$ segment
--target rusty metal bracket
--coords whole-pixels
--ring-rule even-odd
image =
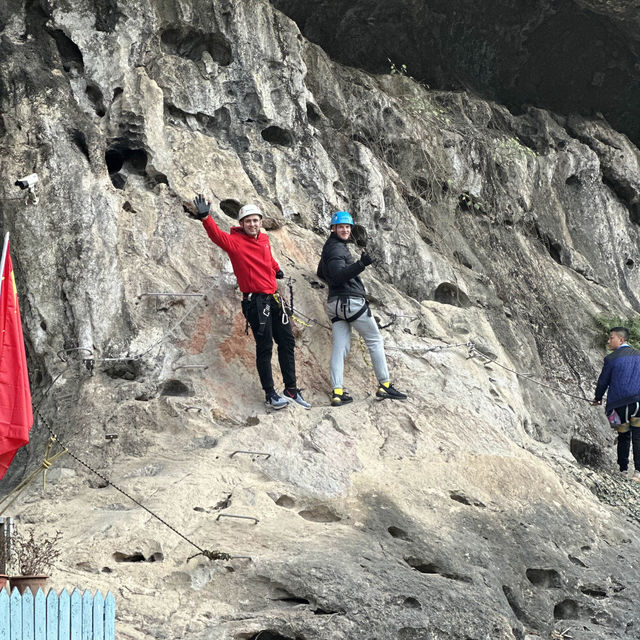
[[[230,458],[234,457],[237,454],[244,454],[256,456],[264,456],[265,460],[272,456],[271,455],[270,453],[260,452],[250,451],[240,450],[236,450],[229,455]]]
[[[251,516],[246,516],[230,514],[219,514],[216,519],[216,521],[220,521],[218,520],[223,517],[241,519],[253,520],[255,525],[257,525],[259,521],[260,520],[256,518]]]

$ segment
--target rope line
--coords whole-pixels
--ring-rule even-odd
[[[231,555],[226,553],[214,550],[213,551],[204,549],[194,542],[157,514],[111,481],[106,476],[95,469],[75,454],[64,444],[53,430],[38,408],[36,407],[35,412],[50,434],[52,439],[56,441],[60,446],[64,448],[66,453],[77,462],[141,508],[192,546],[198,550],[198,555],[203,555],[211,560],[216,560],[218,559],[227,560],[231,559]]]
[[[543,382],[532,377],[532,374],[524,373],[516,371],[502,364],[495,359],[490,357],[478,350],[476,346],[472,343],[470,343],[469,352],[471,356],[476,355],[476,354],[487,361],[492,363],[516,375],[532,382],[538,385],[565,395],[569,397],[591,403],[591,400],[583,396],[579,396],[568,392],[559,387]]]

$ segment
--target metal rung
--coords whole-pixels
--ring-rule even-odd
[[[206,297],[206,295],[202,293],[187,293],[165,292],[147,292],[140,294],[136,297],[141,298],[147,296],[151,297],[154,296],[163,296],[186,297]]]
[[[217,522],[222,517],[253,520],[256,525],[258,524],[259,520],[256,518],[251,516],[247,516],[228,514],[219,514],[216,519]]]
[[[180,365],[176,367],[172,367],[172,371],[176,371],[180,369],[199,368],[204,369],[208,369],[209,365],[195,364],[191,365]]]
[[[250,451],[241,450],[237,450],[233,452],[228,456],[231,458],[237,454],[243,454],[259,456],[264,456],[266,460],[267,459],[272,455],[269,453]]]
[[[67,359],[61,354],[67,354],[67,353],[84,351],[89,353],[91,355],[93,354],[93,350],[88,348],[76,347],[75,348],[63,349],[59,350],[57,353],[58,358],[63,362],[67,363]]]

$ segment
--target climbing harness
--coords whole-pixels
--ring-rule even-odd
[[[335,301],[335,315],[331,318],[331,322],[334,323],[340,321],[345,321],[349,323],[353,322],[366,313],[370,318],[372,314],[367,300],[365,299],[362,307],[350,317],[346,314],[351,311],[351,297],[347,296],[338,296]],[[345,317],[340,317],[340,313],[344,316]]]

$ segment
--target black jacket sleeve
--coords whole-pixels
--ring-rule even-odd
[[[327,252],[323,259],[327,281],[335,285],[340,285],[345,283],[359,274],[366,268],[359,260],[348,265],[345,257],[341,255],[336,255],[335,252]]]

